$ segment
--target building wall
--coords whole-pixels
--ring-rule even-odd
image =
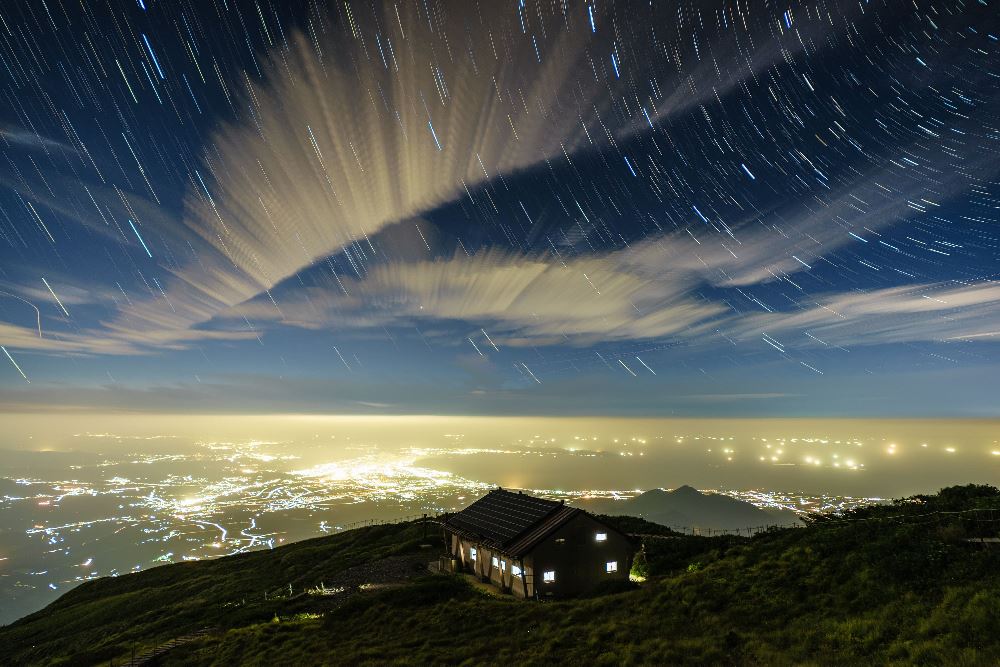
[[[608,528],[591,516],[581,513],[537,545],[530,555],[532,581],[537,589],[539,597],[570,595],[588,592],[604,581],[623,581],[628,579],[635,550],[631,542],[624,536]],[[555,582],[544,582],[545,571],[555,571]],[[609,562],[617,563],[616,571],[608,573],[607,566]],[[604,541],[597,541],[598,532],[607,536]]]
[[[535,597],[536,589],[539,597],[555,597],[582,593],[591,590],[602,582],[612,580],[626,580],[629,575],[635,548],[625,537],[610,529],[588,515],[581,513],[545,539],[520,561],[457,535],[450,535],[451,552],[459,561],[459,568],[488,580],[502,590],[520,597]],[[555,582],[544,582],[545,571],[555,571]],[[607,562],[617,562],[617,570],[611,573],[607,572]],[[519,577],[513,574],[515,564],[523,570]],[[595,536],[604,532],[606,540],[598,542]],[[476,560],[471,559],[471,548],[476,548]],[[493,565],[493,558],[497,558],[497,566]]]
[[[514,566],[523,567],[520,562],[491,548],[485,547],[474,541],[452,534],[450,538],[451,552],[459,561],[459,569],[488,580],[505,592],[510,592],[518,597],[525,597],[525,583],[531,577],[519,576],[514,575]],[[476,558],[472,558],[471,552],[472,548],[476,549]],[[529,597],[534,594],[529,587]],[[492,563],[495,557],[497,564]]]

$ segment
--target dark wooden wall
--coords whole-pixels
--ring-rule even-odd
[[[581,513],[541,542],[525,560],[533,575],[532,580],[541,597],[579,594],[592,590],[602,582],[628,579],[635,550],[633,544],[624,536],[605,526],[589,515]],[[556,570],[556,581],[548,584],[543,581],[543,573],[548,570]],[[618,571],[610,574],[606,572],[606,563],[610,561],[617,561]],[[596,542],[596,535],[599,531],[607,534],[607,541]]]

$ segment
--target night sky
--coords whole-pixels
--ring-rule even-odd
[[[852,2],[568,2],[561,0],[342,2],[249,0],[17,0],[0,6],[0,410],[96,411],[749,416],[1000,416],[1000,11],[992,0]]]

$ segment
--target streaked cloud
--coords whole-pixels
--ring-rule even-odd
[[[1000,284],[992,281],[967,285],[941,284],[915,285],[831,295],[803,304],[802,310],[789,313],[766,313],[746,317],[731,323],[729,332],[735,337],[756,337],[764,333],[779,337],[779,341],[801,346],[856,345],[957,340],[970,340],[989,336],[1000,329]]]
[[[34,149],[47,151],[51,149],[62,151],[76,152],[76,148],[68,144],[13,125],[0,127],[0,137],[6,142],[13,145],[29,149]]]
[[[586,142],[586,127],[606,104],[607,87],[594,80],[582,84],[577,74],[587,57],[588,37],[583,33],[553,30],[554,40],[544,50],[560,57],[543,57],[530,41],[499,55],[488,41],[467,44],[467,58],[446,58],[448,27],[457,35],[490,17],[473,6],[455,5],[439,18],[446,23],[433,29],[411,5],[391,6],[377,21],[406,27],[390,58],[372,58],[362,41],[339,44],[336,62],[324,54],[324,46],[299,33],[291,36],[289,50],[273,53],[264,85],[247,80],[242,98],[252,112],[249,120],[227,125],[216,132],[199,168],[191,174],[183,222],[198,257],[174,268],[164,287],[165,297],[135,304],[108,325],[116,337],[145,340],[151,330],[176,331],[178,336],[230,307],[263,293],[299,270],[334,253],[345,252],[359,271],[379,257],[371,238],[386,226],[466,195],[478,185],[570,151]],[[541,20],[557,24],[563,17],[555,13]]]
[[[252,340],[257,337],[253,331],[200,330],[196,329],[180,332],[170,332],[158,337],[154,331],[141,339],[132,341],[108,335],[104,330],[85,330],[78,332],[60,330],[56,331],[43,327],[40,337],[37,328],[0,322],[0,340],[13,349],[50,354],[121,355],[138,355],[167,350],[182,350],[197,342],[212,341]]]
[[[604,341],[643,339],[696,332],[692,329],[724,311],[722,306],[698,300],[684,293],[687,286],[666,280],[653,280],[629,272],[619,264],[621,256],[591,257],[560,263],[549,257],[526,257],[493,250],[472,257],[456,256],[448,260],[385,264],[373,267],[364,279],[345,280],[344,285],[349,296],[329,290],[314,290],[281,304],[282,321],[311,328],[330,326],[341,328],[380,326],[420,320],[457,320],[491,326],[506,343],[517,344],[565,343],[578,346]],[[260,299],[231,312],[254,319],[277,319],[279,314]]]

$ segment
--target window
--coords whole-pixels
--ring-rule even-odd
[[[555,582],[555,571],[545,571],[543,574],[543,581],[547,583]]]
[[[603,542],[607,540],[607,533],[603,532],[600,532],[596,533],[596,541],[599,542]]]
[[[492,567],[496,568],[499,567],[499,563],[498,559],[495,555],[493,558],[492,556]]]
[[[511,568],[512,575],[516,577],[521,575],[522,571],[520,567],[516,565],[512,565],[512,570]]]
[[[611,561],[606,563],[606,573],[612,573],[617,572],[618,568],[617,561]]]
[[[470,550],[470,560],[476,561],[477,557],[477,550],[475,547],[471,547]]]
[[[566,543],[566,539],[564,538],[557,538],[554,540],[556,544],[558,544],[562,545]]]
[[[506,564],[507,564],[505,560],[501,560],[500,563],[500,570],[503,572],[507,571],[506,570]]]

